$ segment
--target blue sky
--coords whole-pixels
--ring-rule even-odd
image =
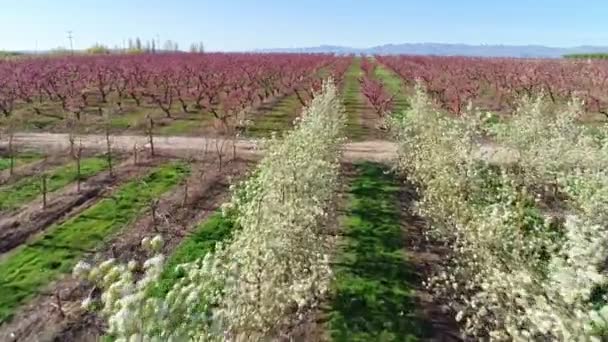
[[[571,1],[561,0],[507,0],[503,1],[481,0],[400,0],[302,0],[298,1],[280,0],[105,0],[98,1],[80,0],[0,0],[0,49],[24,50],[43,49],[69,45],[66,31],[73,30],[75,48],[85,48],[98,41],[111,46],[122,44],[123,39],[139,36],[144,40],[160,36],[161,41],[173,39],[186,49],[192,41],[203,41],[208,50],[238,51],[258,48],[311,46],[325,44],[364,47],[388,43],[427,42],[484,44],[540,44],[552,46],[595,45],[608,46],[608,0]]]

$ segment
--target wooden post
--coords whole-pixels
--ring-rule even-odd
[[[77,169],[77,192],[79,193],[81,190],[81,178],[82,180],[81,173],[81,164],[82,148],[82,144],[80,141],[80,143],[75,156]]]
[[[108,164],[110,177],[114,177],[112,153],[111,147],[110,136],[109,127],[106,127],[106,137],[107,157],[107,162]]]
[[[158,200],[155,199],[150,202],[150,207],[151,211],[153,228],[156,233],[158,233],[158,225],[157,218]]]
[[[148,117],[149,122],[148,127],[148,138],[150,146],[150,155],[153,157],[155,155],[154,144],[153,133],[154,127],[154,123],[153,119],[149,116]]]
[[[43,205],[43,209],[46,209],[47,207],[47,174],[43,173],[41,178],[42,186],[42,195]]]
[[[10,159],[10,164],[9,175],[11,178],[14,174],[15,159],[15,155],[13,145],[14,134],[12,128],[9,134],[9,142],[8,146]]]
[[[182,207],[186,207],[188,200],[188,194],[189,186],[188,179],[185,179],[184,182],[184,194],[182,203]]]

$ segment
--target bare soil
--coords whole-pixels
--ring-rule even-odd
[[[454,319],[455,315],[446,304],[441,302],[433,296],[423,284],[424,280],[436,273],[438,265],[449,255],[446,248],[427,239],[424,234],[426,227],[425,221],[414,212],[413,206],[417,198],[415,187],[410,182],[405,182],[404,188],[400,195],[400,200],[402,209],[400,222],[402,223],[403,239],[407,248],[406,253],[410,262],[410,266],[414,267],[414,276],[417,280],[414,290],[415,306],[418,310],[417,314],[428,326],[430,334],[425,340],[441,342],[448,341],[462,341],[457,323]]]

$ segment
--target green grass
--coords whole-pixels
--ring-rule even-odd
[[[273,132],[278,133],[292,129],[295,119],[300,116],[303,107],[296,94],[291,94],[283,98],[271,107],[264,105],[260,108],[261,114],[254,122],[252,126],[248,128],[247,135],[254,138],[270,137]],[[326,79],[329,75],[329,71],[325,66],[316,71],[316,76],[322,79]]]
[[[136,218],[152,199],[156,198],[180,182],[189,172],[188,166],[182,163],[172,163],[157,168],[141,180],[135,180],[125,184],[115,191],[112,198],[103,199],[80,214],[60,224],[50,227],[45,234],[7,254],[0,263],[0,323],[9,319],[17,308],[31,298],[48,283],[63,274],[71,272],[72,268],[83,255],[104,243],[111,235],[124,228]]]
[[[31,176],[22,179],[12,184],[0,188],[0,211],[14,209],[34,199],[41,194],[41,180],[40,176]],[[54,169],[47,172],[48,177],[47,182],[47,191],[50,192],[57,190],[77,180],[76,165],[74,161],[68,164]],[[81,159],[81,179],[85,179],[94,175],[102,171],[107,168],[107,162],[105,158],[94,157]]]
[[[189,113],[187,114],[181,113],[175,115],[175,119],[166,125],[158,128],[157,132],[162,135],[189,135],[199,132],[201,132],[201,128],[206,124],[213,118],[212,114],[207,113],[203,114],[199,113]]]
[[[41,155],[34,153],[20,153],[15,156],[15,167],[19,166],[43,159]],[[0,171],[2,171],[10,168],[10,156],[0,156]]]
[[[360,90],[360,86],[359,79],[363,74],[361,67],[361,62],[360,58],[354,58],[352,63],[346,72],[344,78],[344,85],[343,94],[344,104],[347,116],[347,136],[354,140],[363,140],[368,133],[366,129],[361,125],[360,121],[361,114],[365,107]]]
[[[35,115],[35,116],[28,118],[25,121],[24,126],[24,130],[29,131],[33,131],[48,130],[61,123],[62,121],[59,119],[54,117],[46,116]]]
[[[138,108],[138,109],[122,114],[116,114],[111,117],[110,121],[110,125],[112,129],[119,130],[125,130],[135,128],[141,126],[145,126],[145,120],[146,114],[151,110],[148,108]]]
[[[333,298],[329,315],[329,329],[333,341],[414,341],[424,336],[425,325],[416,317],[412,294],[412,282],[416,280],[405,254],[400,223],[399,182],[391,175],[386,173],[388,169],[376,163],[364,163],[356,165],[357,174],[350,188],[347,209],[343,222],[345,240],[339,251],[335,266],[336,278],[333,285]]]
[[[387,90],[394,96],[394,105],[393,112],[400,113],[409,108],[409,105],[406,93],[405,92],[404,85],[399,76],[395,74],[390,70],[382,65],[378,64],[375,70],[375,76],[378,80],[382,81],[385,85]]]
[[[166,118],[165,114],[160,112],[157,108],[151,108],[137,108],[127,113],[114,115],[111,120],[111,127],[116,130],[124,131],[126,130],[144,132],[148,124],[146,117],[148,114],[156,121],[155,130],[155,134],[166,135],[190,135],[199,132],[202,126],[212,119],[212,114],[192,113],[184,113],[173,108],[172,119]],[[162,119],[167,124],[159,124]]]
[[[152,295],[159,297],[167,293],[178,280],[184,276],[184,274],[176,270],[176,266],[184,263],[191,262],[203,257],[208,253],[214,251],[217,242],[224,241],[231,237],[234,226],[234,222],[229,218],[222,215],[219,210],[201,224],[193,235],[183,241],[168,259],[160,279],[151,290]]]
[[[298,117],[300,109],[302,108],[301,104],[295,94],[284,97],[269,110],[262,113],[258,119],[254,121],[252,126],[248,130],[248,135],[255,138],[270,137],[271,133],[275,132],[279,133],[292,128],[294,120]]]

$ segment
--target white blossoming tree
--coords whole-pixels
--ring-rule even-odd
[[[178,341],[261,340],[277,333],[278,329],[316,305],[328,289],[331,277],[328,256],[331,243],[329,235],[323,232],[331,203],[336,190],[345,114],[336,88],[331,80],[324,83],[322,89],[303,112],[294,129],[280,139],[274,138],[263,142],[266,153],[249,179],[233,188],[233,199],[223,207],[225,214],[231,216],[238,228],[231,241],[217,245],[214,253],[208,253],[204,258],[178,266],[184,275],[163,298],[151,297],[149,288],[160,276],[163,270],[164,256],[155,254],[141,266],[133,262],[125,265],[109,260],[93,268],[81,262],[73,271],[98,285],[103,290],[101,313],[108,318],[109,333],[121,341]],[[162,242],[159,237],[142,242],[147,250],[158,251]],[[92,299],[86,299],[83,304],[88,307],[92,306]]]
[[[398,168],[415,181],[422,196],[417,209],[429,222],[429,234],[447,244],[452,254],[439,273],[428,281],[429,286],[450,300],[465,334],[473,338],[500,340],[547,340],[574,341],[601,340],[608,323],[608,309],[604,292],[608,284],[605,267],[608,256],[608,230],[606,218],[608,211],[608,179],[605,170],[608,147],[605,141],[591,136],[576,121],[582,107],[581,101],[573,100],[562,112],[551,113],[546,110],[542,99],[524,99],[508,123],[494,126],[486,125],[487,114],[471,110],[459,117],[450,117],[433,108],[422,88],[418,87],[410,110],[392,119],[391,128],[399,147]],[[515,154],[516,158],[496,163],[480,157],[481,143],[489,132],[492,139]],[[558,214],[546,207],[550,198],[557,198],[563,207]]]

